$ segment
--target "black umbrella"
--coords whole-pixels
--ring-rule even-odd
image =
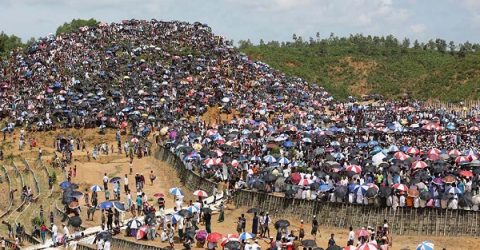
[[[192,228],[188,229],[185,233],[186,237],[191,237],[189,238],[194,239],[196,233],[194,228]]]
[[[275,228],[277,229],[281,228],[285,228],[289,226],[290,225],[289,221],[285,220],[278,220],[275,224]]]
[[[111,240],[112,238],[112,234],[110,232],[106,231],[104,231],[97,233],[97,234],[95,238],[94,242],[95,244],[97,240]]]
[[[83,195],[83,193],[79,191],[71,191],[73,192],[69,192],[67,196],[70,197],[77,198],[75,199],[80,199]]]
[[[177,213],[183,217],[191,217],[192,215],[192,214],[189,210],[185,209],[183,209],[181,210]]]
[[[208,207],[203,207],[202,210],[202,212],[207,213],[212,213],[212,209]]]
[[[392,191],[392,188],[390,187],[383,187],[383,186],[379,188],[379,196],[383,198],[386,198],[391,195]]]
[[[313,240],[305,240],[301,241],[301,242],[304,248],[305,247],[309,248],[312,247],[316,247],[317,245],[315,241]]]
[[[366,197],[371,198],[375,197],[378,193],[378,190],[376,188],[372,187],[371,187],[367,189],[366,193]]]
[[[330,246],[325,250],[342,250],[343,248],[337,245],[333,245],[335,246]]]
[[[392,173],[398,173],[400,172],[400,168],[396,165],[392,165],[394,166],[390,166],[389,171]]]
[[[334,193],[336,197],[345,197],[345,196],[348,192],[348,190],[346,186],[339,186],[335,188]]]
[[[258,213],[261,211],[257,208],[251,208],[247,210],[247,213]]]
[[[459,197],[459,199],[458,204],[463,207],[469,207],[473,206],[472,196],[470,192],[468,192]]]
[[[110,179],[110,183],[113,183],[121,180],[121,178],[119,177],[114,177]]]
[[[80,227],[82,223],[82,219],[78,216],[73,216],[75,217],[71,217],[69,221],[70,225],[74,227]]]
[[[271,173],[267,174],[263,179],[267,182],[272,182],[276,181],[278,177],[275,175]]]
[[[224,249],[233,250],[239,250],[241,249],[241,245],[239,241],[231,240],[232,241],[229,241],[224,245]]]

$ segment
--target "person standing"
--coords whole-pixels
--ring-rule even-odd
[[[245,214],[241,214],[240,220],[241,224],[241,232],[246,232],[246,219],[244,215]]]
[[[154,181],[156,178],[156,177],[153,172],[153,170],[151,170],[149,177],[151,184],[152,186],[154,182]]]
[[[57,245],[57,241],[58,229],[56,225],[52,223],[51,225],[52,239],[52,240],[54,247]]]
[[[46,226],[43,222],[40,228],[40,234],[42,242],[42,244],[46,244],[45,243],[47,228]]]
[[[111,248],[111,244],[109,240],[106,240],[103,246],[103,250],[110,250]]]
[[[171,225],[172,224],[167,224],[167,228],[166,233],[167,233],[168,241],[170,245],[171,248],[174,249],[174,230]]]
[[[252,234],[256,235],[254,236],[256,237],[258,233],[258,227],[259,219],[256,212],[255,211],[252,221]]]
[[[349,228],[349,232],[348,237],[347,246],[353,246],[355,237],[355,232],[354,234],[353,228],[351,225]]]
[[[211,213],[205,213],[204,215],[205,225],[207,233],[211,233]]]
[[[334,239],[334,234],[331,234],[331,236],[328,242],[328,248],[332,247],[331,248],[335,247],[336,243]]]
[[[111,209],[110,209],[108,210],[107,211],[107,230],[112,231],[113,229],[113,213]]]
[[[125,174],[124,181],[124,189],[125,193],[128,193],[129,191],[129,182],[127,174]]]
[[[270,236],[269,224],[270,222],[270,217],[268,212],[266,212],[264,220],[263,233],[263,237],[266,237],[267,234],[269,238]]]
[[[311,235],[315,237],[316,239],[319,224],[318,223],[317,218],[316,220],[316,215],[314,215],[312,222],[312,226]]]
[[[6,241],[4,237],[2,237],[1,240],[1,250],[5,250],[6,248]]]
[[[63,224],[64,241],[65,246],[67,243],[67,241],[70,236],[69,230],[66,224]]]
[[[104,172],[103,183],[105,192],[107,189],[108,191],[108,185],[109,179],[106,172],[105,174]]]

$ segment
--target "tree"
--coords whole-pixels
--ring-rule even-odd
[[[245,49],[253,46],[253,45],[250,40],[250,39],[245,40],[247,41],[243,40],[239,40],[239,49]]]
[[[320,40],[320,33],[318,32],[316,32],[316,37],[318,43]]]
[[[12,50],[24,46],[20,38],[14,35],[8,35],[3,32],[1,32],[0,35],[0,56],[6,56]]]
[[[297,40],[297,35],[295,34],[292,35],[292,39],[295,43]]]
[[[447,44],[445,40],[438,38],[435,41],[435,46],[437,50],[438,51],[442,53],[445,53],[447,49]]]
[[[410,40],[408,38],[404,38],[404,40],[402,42],[402,47],[405,48],[409,48],[410,46]]]
[[[421,49],[421,46],[419,42],[417,41],[419,40],[415,40],[413,46],[414,49]]]
[[[87,20],[83,19],[74,19],[69,23],[65,23],[57,28],[56,32],[56,36],[61,34],[74,32],[78,31],[81,27],[86,27],[84,26],[90,27],[94,27],[98,26],[99,22],[92,18]]]
[[[262,39],[260,39],[259,44],[260,46],[264,46],[265,44],[264,40]]]
[[[452,55],[455,53],[456,46],[454,42],[455,41],[450,41],[449,44],[449,50]]]

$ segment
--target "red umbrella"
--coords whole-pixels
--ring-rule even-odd
[[[443,182],[449,184],[454,183],[456,180],[454,176],[448,175],[450,176],[447,176],[443,178]]]
[[[364,229],[361,229],[357,231],[357,236],[360,237],[368,237],[369,235],[369,234],[368,230]]]
[[[419,150],[417,148],[413,147],[409,147],[406,151],[407,154],[410,154],[415,155],[419,153]]]
[[[469,162],[471,161],[471,157],[467,156],[458,156],[455,160],[456,163],[462,163]]]
[[[393,188],[396,190],[406,192],[408,191],[408,187],[406,185],[398,183],[397,183],[393,185]]]
[[[433,148],[427,151],[428,156],[429,155],[433,154],[436,155],[440,155],[441,152],[442,151],[436,148]]]
[[[461,171],[460,171],[459,175],[465,177],[473,177],[473,172],[471,171],[463,170]]]
[[[158,199],[159,198],[164,198],[164,194],[160,193],[155,193],[153,196]]]
[[[412,163],[411,168],[414,169],[422,169],[427,167],[427,164],[423,161],[416,161]]]
[[[451,150],[447,153],[451,156],[452,156],[456,157],[461,155],[461,152],[459,150],[455,149]]]
[[[396,152],[394,155],[394,157],[395,159],[403,161],[411,157],[406,154],[402,152]]]
[[[362,168],[360,166],[356,165],[350,165],[346,167],[346,171],[351,172],[355,172],[353,173],[360,174],[362,170]]]
[[[436,154],[428,154],[427,158],[432,161],[435,161],[440,159],[440,156]]]
[[[302,178],[300,174],[296,172],[297,173],[292,173],[290,177],[291,177],[291,180],[293,184],[298,184]]]
[[[208,195],[205,191],[201,190],[197,190],[193,192],[193,195],[200,197],[208,197]]]
[[[302,179],[299,183],[299,185],[304,186],[308,186],[314,182],[310,179]]]
[[[144,225],[140,227],[137,232],[136,239],[138,240],[142,239],[147,235],[148,225]]]
[[[474,132],[479,132],[480,130],[480,128],[477,126],[473,126],[469,128],[469,131]]]
[[[216,243],[217,242],[223,237],[222,234],[215,232],[210,234],[209,234],[207,238],[207,241],[212,243]]]
[[[368,242],[366,243],[365,243],[358,247],[357,250],[378,250],[378,245],[372,242]]]

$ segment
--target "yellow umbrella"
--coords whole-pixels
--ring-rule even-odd
[[[168,132],[169,127],[168,129],[168,127],[164,127],[160,130],[160,134],[163,136],[167,134]]]
[[[193,147],[196,151],[200,151],[202,149],[202,145],[198,143],[197,143],[193,145]]]

